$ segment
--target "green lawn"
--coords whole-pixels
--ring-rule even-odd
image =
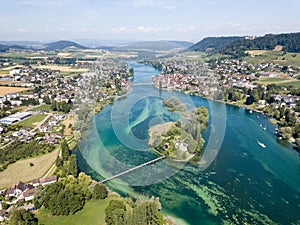
[[[36,126],[35,123],[41,122],[43,120],[47,117],[47,114],[36,114],[38,115],[34,115],[24,120],[17,123],[17,125],[20,125],[21,126],[34,128]]]
[[[87,202],[82,210],[74,215],[64,216],[53,216],[48,212],[44,209],[38,210],[40,211],[36,214],[39,220],[39,224],[50,225],[58,225],[56,224],[63,225],[105,225],[105,209],[108,205],[112,199],[116,199],[120,198],[115,195],[110,195],[107,199],[103,200],[92,200]]]
[[[264,84],[264,85],[269,84],[275,84],[281,86],[286,86],[284,87],[292,86],[296,88],[300,88],[300,80],[293,79],[281,78],[264,78],[260,79],[257,83]]]
[[[62,71],[64,72],[60,72],[61,75],[68,76],[74,76],[78,75],[78,72],[68,72]]]
[[[300,64],[300,54],[298,53],[294,53],[288,52],[285,54],[284,54],[280,51],[267,51],[259,55],[257,55],[253,57],[249,56],[242,58],[249,63],[255,63],[253,64],[260,63],[267,63],[265,62],[271,63],[269,62],[278,63],[284,65],[299,66]]]
[[[263,78],[259,80],[259,82],[266,83],[275,83],[290,80],[286,78],[285,78],[267,77],[269,78]]]
[[[40,106],[39,106],[35,108],[32,109],[32,111],[51,111],[52,110],[52,106],[50,105],[42,105]]]
[[[279,85],[283,86],[287,86],[285,87],[292,86],[296,88],[300,88],[300,81],[295,81],[293,82],[283,83]]]

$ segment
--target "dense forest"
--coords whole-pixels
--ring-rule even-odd
[[[205,51],[210,50],[211,53],[219,53],[232,56],[235,58],[242,57],[247,55],[246,50],[272,50],[278,45],[283,47],[282,50],[286,52],[293,52],[300,53],[300,33],[290,33],[288,34],[268,34],[261,37],[257,37],[253,39],[248,39],[244,37],[211,37],[205,38],[199,42],[189,48],[189,50],[196,51]]]
[[[195,51],[205,51],[210,50],[213,52],[217,52],[221,47],[226,46],[238,40],[242,40],[244,38],[242,37],[233,36],[231,37],[208,37],[203,39],[192,46],[188,48],[188,50]]]
[[[229,55],[231,55],[235,57],[241,57],[246,55],[245,51],[248,50],[272,50],[278,45],[283,47],[282,51],[290,52],[294,52],[299,53],[300,51],[300,33],[292,33],[288,34],[280,34],[276,35],[272,34],[268,34],[262,37],[258,37],[252,40],[248,39],[242,39],[235,41],[232,43],[228,45],[224,46],[219,49],[219,53]]]

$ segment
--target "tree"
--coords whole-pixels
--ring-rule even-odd
[[[62,155],[61,153],[62,158],[64,161],[68,159],[70,155],[70,150],[66,140],[64,138],[61,142],[61,149]]]
[[[100,184],[96,184],[93,191],[93,198],[96,199],[105,199],[108,195],[108,191],[106,187],[105,186]]]
[[[84,207],[86,197],[86,192],[83,191],[88,188],[85,186],[80,186],[78,180],[73,176],[68,176],[68,177],[61,179],[57,182],[53,184],[48,185],[45,187],[41,187],[37,192],[35,198],[34,203],[37,208],[43,206],[47,209],[54,215],[67,215],[74,214],[79,211]]]
[[[77,172],[78,172],[77,168],[76,157],[75,155],[71,155],[69,159],[66,161],[64,163],[62,170],[63,170],[63,174],[61,175],[65,176],[72,175],[76,177],[77,177]]]
[[[89,186],[92,182],[92,181],[91,177],[82,172],[80,172],[78,177],[77,180],[78,185],[81,187],[82,191],[85,196],[86,199],[88,200],[92,198],[92,194],[89,188]]]
[[[293,137],[300,140],[299,137],[300,139],[300,124],[298,123],[296,123],[296,125],[294,127]]]
[[[297,138],[295,141],[296,145],[296,148],[299,148],[300,150],[300,138]]]
[[[9,205],[4,201],[2,201],[2,208],[3,210],[7,210],[9,207]]]
[[[38,225],[38,219],[32,213],[27,211],[24,209],[19,209],[21,210],[17,210],[13,211],[12,215],[10,219],[10,224],[15,225]]]
[[[129,70],[130,75],[133,75],[134,73],[134,69],[131,67]]]
[[[254,97],[251,95],[247,97],[246,100],[245,104],[248,105],[250,105],[254,103]]]
[[[120,224],[118,219],[122,219],[123,218],[115,217],[114,215],[114,211],[118,210],[118,215],[122,214],[121,213],[121,211],[126,211],[126,208],[122,201],[118,200],[111,200],[109,203],[109,204],[105,210],[105,214],[106,214],[105,220],[107,224],[108,225],[116,225]]]

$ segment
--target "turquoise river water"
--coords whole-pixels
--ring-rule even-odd
[[[102,111],[94,116],[91,126],[80,143],[77,155],[79,169],[92,176],[95,180],[100,180],[151,160],[158,157],[147,145],[148,138],[147,134],[149,127],[159,123],[179,120],[179,114],[169,112],[162,106],[162,100],[167,97],[175,96],[185,103],[189,109],[203,105],[210,110],[210,118],[208,128],[203,134],[206,144],[200,163],[176,163],[166,159],[127,174],[106,184],[121,195],[144,199],[147,195],[159,197],[163,207],[163,214],[173,216],[178,224],[188,224],[192,225],[211,224],[300,224],[300,159],[297,152],[287,147],[278,144],[274,136],[275,126],[270,124],[268,118],[260,114],[250,112],[244,109],[177,92],[159,90],[151,86],[151,77],[160,73],[151,66],[136,63],[132,63],[135,73],[135,77],[132,81],[133,85],[131,92],[126,96],[105,107]]]

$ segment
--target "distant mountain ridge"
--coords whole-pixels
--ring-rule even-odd
[[[0,44],[0,52],[6,52],[10,50],[8,49],[17,49],[22,50],[26,49],[25,47],[18,45],[6,45]]]
[[[185,41],[171,40],[166,41],[169,42],[170,42],[180,46],[184,48],[188,48],[192,46],[193,45],[195,44],[193,42]]]
[[[5,45],[10,45],[8,46],[12,45],[27,46],[38,45],[42,45],[42,42],[38,41],[0,41],[0,44]]]
[[[60,40],[62,41],[52,42],[44,45],[46,46],[45,50],[51,51],[52,50],[61,50],[65,48],[71,47],[73,46],[80,49],[88,49],[88,48],[82,45],[80,45],[75,42],[64,40]]]
[[[132,51],[136,50],[155,51],[167,51],[175,49],[181,49],[186,47],[183,47],[189,44],[188,42],[180,41],[167,41],[161,40],[163,41],[142,41],[134,42],[118,46],[113,49],[113,50],[118,51],[128,51],[132,50]]]

